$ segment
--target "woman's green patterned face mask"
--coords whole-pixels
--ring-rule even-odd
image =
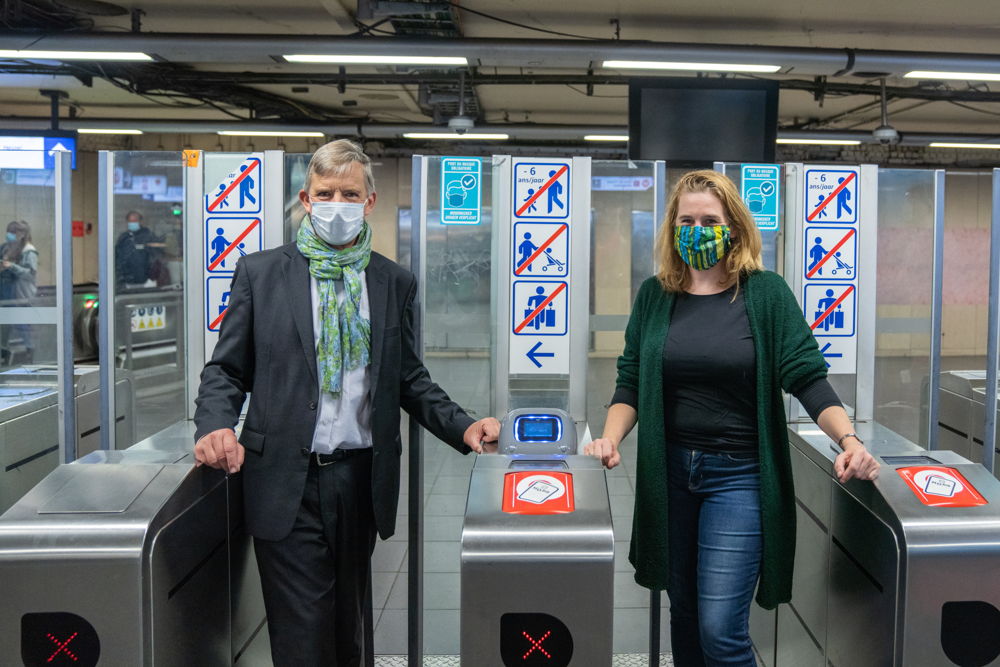
[[[684,262],[694,269],[703,270],[708,269],[715,265],[731,249],[730,229],[729,225],[699,226],[685,226],[677,225],[674,231],[674,247]]]

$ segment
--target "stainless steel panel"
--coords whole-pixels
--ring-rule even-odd
[[[775,661],[775,667],[826,667],[826,662],[822,648],[818,646],[815,640],[797,615],[792,605],[782,604],[777,608],[777,634],[780,639],[777,646]]]
[[[776,610],[766,610],[755,603],[751,605],[749,620],[749,628],[752,641],[760,662],[765,667],[775,667],[776,647],[775,643],[777,637],[775,625],[777,621]]]
[[[83,466],[75,471],[75,475],[46,502],[40,505],[37,510],[38,514],[77,513],[121,513],[126,511],[139,495],[162,470],[162,465],[133,465],[125,467]]]
[[[462,537],[461,562],[461,643],[462,665],[497,665],[502,614],[510,612],[538,612],[553,615],[567,626],[574,640],[573,665],[606,667],[611,662],[614,582],[614,539],[605,473],[599,462],[591,457],[573,455],[540,462],[549,471],[553,463],[564,461],[573,478],[575,509],[572,513],[556,515],[522,515],[502,512],[503,479],[517,460],[500,455],[478,457],[472,473]]]

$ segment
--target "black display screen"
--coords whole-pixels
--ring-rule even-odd
[[[544,665],[548,667],[568,667],[573,654],[573,638],[567,626],[556,617],[543,613],[508,613],[501,616],[500,625],[500,648],[501,658],[505,667],[523,666],[531,667]]]
[[[773,81],[754,81],[731,79],[670,78],[666,79],[635,79],[630,82],[629,105],[629,159],[665,160],[668,167],[710,167],[714,161],[770,163],[774,161],[777,124],[778,83]]]
[[[65,612],[44,612],[24,614],[21,620],[21,657],[25,667],[47,667],[63,665],[73,665],[77,667],[96,667],[100,656],[100,642],[97,632],[87,620],[76,614]]]

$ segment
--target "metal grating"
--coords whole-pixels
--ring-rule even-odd
[[[613,656],[612,667],[648,667],[649,663],[648,654],[636,654],[617,654]],[[460,667],[460,661],[458,656],[425,656],[422,662],[423,667]],[[375,660],[376,667],[407,667],[407,656],[377,656]],[[660,667],[673,667],[673,661],[670,653],[661,653],[659,663]]]

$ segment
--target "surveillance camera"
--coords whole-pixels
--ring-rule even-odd
[[[900,136],[897,130],[891,126],[887,125],[882,125],[873,130],[872,135],[878,142],[884,145],[896,144],[900,141]]]
[[[448,127],[458,134],[464,134],[468,131],[474,128],[474,122],[472,118],[464,116],[456,116],[448,119]]]

